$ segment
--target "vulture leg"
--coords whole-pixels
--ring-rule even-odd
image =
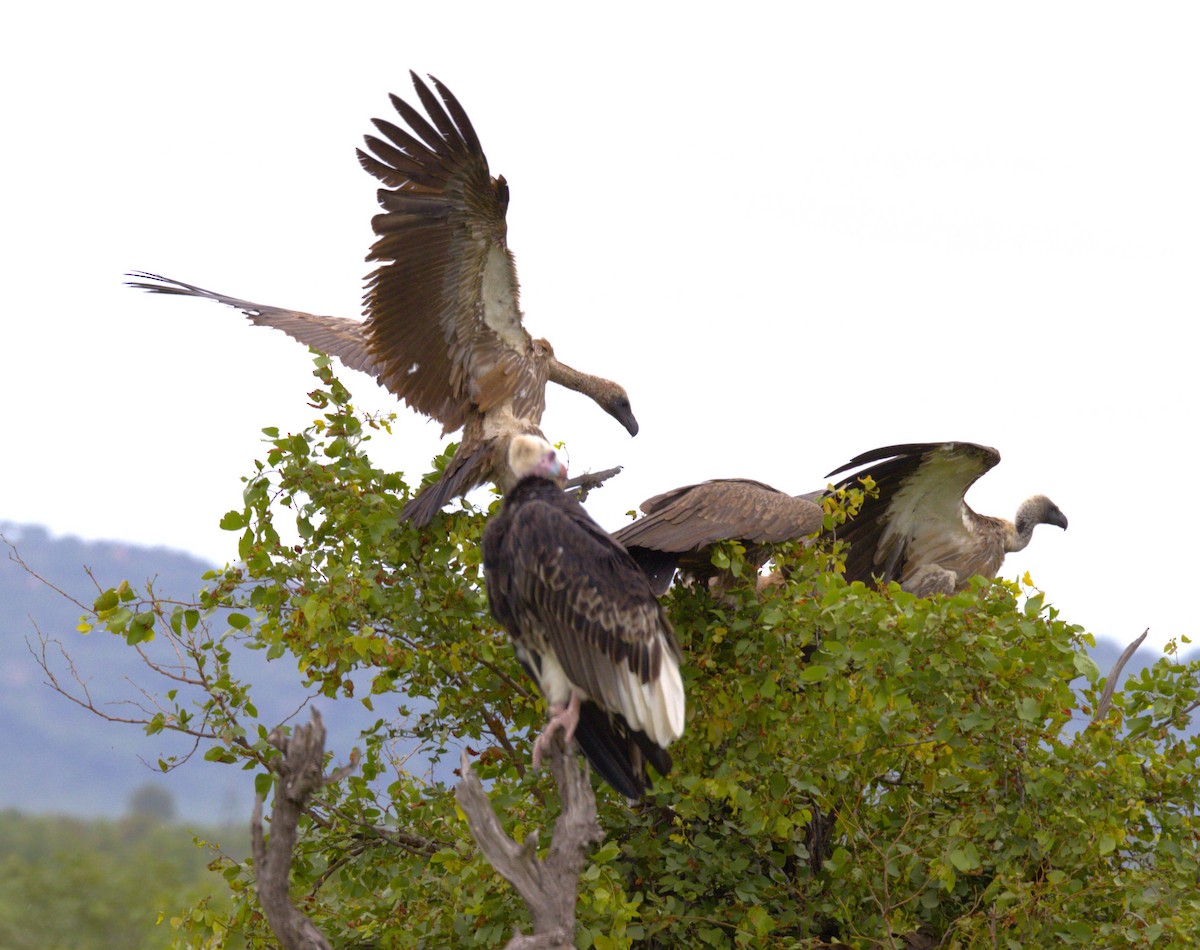
[[[539,768],[543,751],[548,748],[555,730],[561,728],[564,732],[563,740],[565,746],[569,745],[573,738],[579,722],[580,698],[578,693],[572,689],[568,704],[564,707],[556,704],[550,707],[552,715],[546,727],[536,740],[533,748],[532,763],[535,770]]]

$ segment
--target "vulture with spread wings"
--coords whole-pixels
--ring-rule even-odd
[[[368,277],[363,322],[253,303],[145,272],[134,272],[132,286],[155,292],[208,298],[241,310],[255,325],[270,326],[371,376],[411,407],[441,423],[445,433],[464,428],[460,447],[440,480],[427,488],[406,507],[402,516],[424,525],[446,502],[489,480],[507,485],[506,450],[515,433],[538,434],[548,380],[588,395],[633,434],[639,430],[624,389],[612,381],[583,373],[557,361],[548,341],[533,339],[523,326],[515,264],[506,242],[507,183],[503,177],[493,178],[474,129],[457,99],[436,78],[430,78],[437,95],[413,72],[415,91],[429,118],[394,94],[391,101],[407,129],[381,118],[373,121],[380,136],[366,135],[367,152],[357,152],[362,166],[385,185],[377,193],[383,211],[371,221],[377,238],[367,258],[380,266]]]
[[[996,577],[1007,553],[1025,549],[1037,524],[1052,524],[1066,530],[1068,522],[1062,511],[1045,495],[1033,495],[1018,506],[1014,521],[978,514],[965,503],[965,494],[973,483],[1001,460],[994,448],[963,442],[898,444],[864,452],[826,477],[832,477],[857,468],[853,480],[869,475],[877,485],[878,497],[867,499],[858,515],[832,532],[848,543],[845,577],[851,581],[897,581],[904,589],[921,596],[962,591],[972,576]]]
[[[535,768],[554,729],[563,728],[567,742],[575,738],[586,757],[609,784],[628,798],[639,799],[649,786],[647,762],[665,776],[672,766],[667,746],[683,734],[686,702],[680,670],[682,654],[671,626],[642,572],[621,545],[615,542],[561,486],[566,474],[552,447],[542,438],[518,435],[509,444],[509,467],[519,478],[485,528],[481,546],[490,611],[511,635],[517,657],[548,703],[553,717],[533,747]]]
[[[810,496],[791,496],[763,483],[748,479],[718,479],[674,489],[645,500],[640,507],[645,516],[614,532],[613,537],[623,544],[647,575],[657,596],[665,594],[677,569],[698,580],[708,581],[721,573],[711,562],[712,545],[719,540],[738,540],[746,547],[745,560],[757,569],[770,558],[770,545],[810,535],[822,527],[823,510]]]

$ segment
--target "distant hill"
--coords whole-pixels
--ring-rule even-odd
[[[101,629],[84,636],[75,631],[81,610],[18,567],[7,548],[0,551],[0,728],[0,760],[6,768],[0,778],[0,809],[15,808],[27,812],[113,817],[125,813],[133,791],[151,781],[170,791],[184,819],[209,823],[239,823],[247,819],[253,801],[249,774],[196,759],[167,775],[147,766],[164,753],[183,754],[188,745],[168,734],[147,737],[138,726],[107,723],[52,691],[29,649],[40,649],[37,632],[62,644],[98,705],[138,698],[130,680],[160,693],[164,684],[147,675],[135,653]],[[191,555],[163,548],[147,548],[119,542],[86,542],[74,537],[53,537],[42,527],[0,523],[0,531],[34,572],[86,604],[93,600],[98,589],[84,569],[90,566],[101,589],[127,579],[136,586],[152,578],[159,593],[188,598],[202,586],[201,575],[212,567]],[[259,652],[243,651],[241,669],[264,722],[274,724],[293,712],[305,698],[294,665],[285,658],[268,664]],[[329,731],[329,748],[343,762],[362,728],[390,711],[381,704],[370,714],[356,701],[320,699],[318,703]],[[1105,675],[1125,645],[1100,640],[1093,657]],[[1157,660],[1158,652],[1144,648],[1126,668],[1125,677]],[[69,679],[68,667],[52,643],[50,658],[59,675]],[[124,706],[105,706],[115,715],[129,714]]]
[[[118,716],[136,716],[136,711],[115,703],[139,698],[133,682],[161,694],[166,684],[147,673],[134,651],[106,631],[76,632],[81,610],[21,568],[7,546],[0,548],[0,723],[0,763],[0,810],[112,817],[125,814],[132,792],[151,781],[170,791],[183,818],[211,824],[248,821],[253,795],[250,776],[240,770],[195,759],[167,775],[151,767],[162,754],[184,754],[190,745],[172,734],[146,736],[139,726],[106,722],[51,690],[31,651],[41,649],[37,632],[63,646],[98,705]],[[200,577],[213,566],[183,552],[107,541],[88,542],[72,537],[54,537],[41,527],[0,522],[0,532],[34,572],[87,605],[99,591],[127,579],[136,586],[152,578],[159,593],[188,599],[204,585]],[[253,686],[254,700],[264,721],[273,724],[294,712],[305,699],[294,664],[286,658],[267,664],[261,652],[242,651],[240,672]],[[385,707],[369,714],[357,701],[321,699],[316,703],[324,715],[329,734],[328,746],[343,762],[362,727],[389,713]],[[69,666],[53,642],[47,658],[64,684],[71,682]],[[94,584],[84,567],[92,568]]]

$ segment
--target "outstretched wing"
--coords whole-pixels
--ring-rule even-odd
[[[850,543],[846,563],[846,579],[869,583],[873,575],[885,582],[900,581],[924,566],[946,564],[962,551],[978,545],[967,524],[979,518],[964,502],[965,493],[979,477],[999,462],[1000,454],[993,448],[966,442],[898,444],[865,452],[829,474],[828,478],[856,469],[853,478],[839,483],[845,486],[868,474],[876,484],[879,497],[867,499],[858,515],[835,531],[836,536]]]
[[[430,77],[437,95],[413,72],[413,84],[428,117],[395,95],[390,98],[407,129],[380,118],[373,121],[380,135],[366,136],[367,152],[357,152],[364,168],[387,186],[376,193],[384,212],[372,219],[377,238],[367,259],[381,263],[368,279],[365,301],[372,357],[380,364],[383,384],[417,410],[438,419],[448,432],[460,427],[474,408],[484,412],[508,399],[532,401],[532,407],[520,407],[515,414],[539,421],[548,369],[533,358],[533,342],[522,325],[515,265],[506,243],[507,183],[490,176],[487,161],[470,121],[455,97],[437,80]]]
[[[370,352],[363,322],[339,317],[319,315],[257,303],[224,295],[217,292],[148,272],[136,271],[126,275],[138,279],[127,282],[128,286],[156,293],[196,297],[211,300],[239,310],[255,325],[279,329],[305,345],[338,359],[348,367],[378,377],[381,372]]]
[[[804,536],[820,529],[823,513],[819,505],[802,498],[796,498],[760,482],[747,479],[718,479],[679,488],[647,499],[641,506],[645,516],[613,533],[624,546],[679,553],[696,550],[720,540],[733,539],[761,544],[776,543]]]

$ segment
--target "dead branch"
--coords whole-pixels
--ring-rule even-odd
[[[557,950],[574,947],[575,915],[579,874],[583,871],[590,846],[603,840],[588,772],[572,749],[565,749],[557,733],[550,747],[549,763],[560,795],[561,809],[545,860],[537,858],[537,833],[530,833],[520,845],[504,832],[499,820],[464,752],[461,763],[462,777],[455,790],[456,799],[468,819],[470,831],[487,861],[517,889],[533,917],[533,934],[516,933],[506,946],[508,950]]]
[[[1140,636],[1130,643],[1118,658],[1109,673],[1107,678],[1105,687],[1097,704],[1095,714],[1091,724],[1094,725],[1105,718],[1110,707],[1119,677],[1125,666],[1146,638],[1149,632],[1147,628]]]
[[[579,501],[585,501],[590,491],[602,486],[606,481],[620,473],[623,467],[618,466],[595,473],[586,473],[568,480],[565,485],[565,489],[575,493]]]
[[[328,777],[323,776],[323,760],[326,734],[319,712],[313,707],[311,725],[296,727],[289,740],[277,732],[270,739],[284,754],[274,767],[277,772],[270,840],[264,841],[262,818],[263,798],[257,795],[251,825],[251,838],[258,896],[268,922],[284,950],[332,950],[331,945],[311,920],[292,903],[288,893],[292,855],[297,841],[299,819],[310,797],[324,785],[341,780],[354,768],[353,764],[338,769]]]

